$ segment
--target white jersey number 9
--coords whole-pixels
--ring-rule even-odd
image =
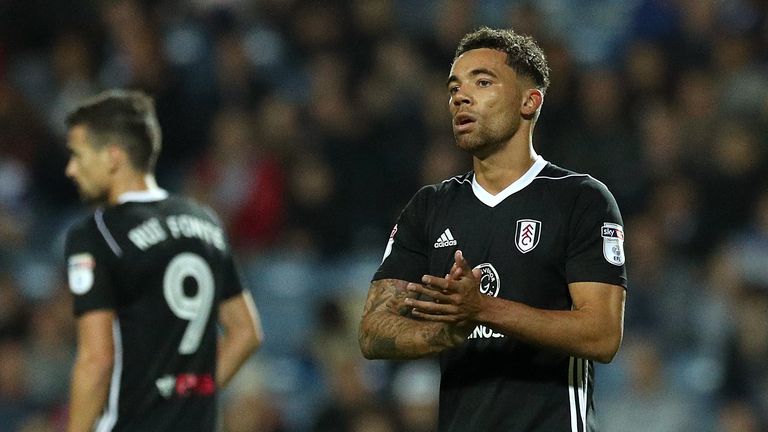
[[[214,298],[214,280],[212,272],[207,262],[198,255],[191,253],[181,253],[172,259],[167,268],[164,275],[163,288],[164,296],[171,310],[178,318],[189,321],[178,349],[180,354],[190,354],[195,352],[198,348],[206,328]],[[190,296],[185,293],[184,282],[189,276],[197,283],[197,290],[195,294]]]

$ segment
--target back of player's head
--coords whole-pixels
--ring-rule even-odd
[[[85,126],[92,137],[91,142],[97,146],[102,146],[112,143],[119,145],[126,151],[133,168],[143,172],[153,172],[161,147],[161,129],[155,111],[154,99],[140,91],[124,90],[109,90],[83,102],[67,116],[66,123],[69,128],[80,125]]]
[[[550,70],[544,53],[532,37],[518,34],[510,29],[494,29],[487,27],[481,27],[473,32],[466,34],[458,44],[454,59],[471,50],[485,48],[497,50],[507,54],[507,64],[511,67],[520,75],[530,78],[541,92],[545,92],[550,83],[549,76]]]

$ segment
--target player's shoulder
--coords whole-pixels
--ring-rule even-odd
[[[462,174],[456,175],[435,184],[427,186],[434,195],[447,195],[455,193],[464,188],[471,188],[474,174],[474,171],[469,171]]]
[[[610,195],[608,187],[603,183],[589,174],[577,172],[554,164],[550,162],[536,175],[535,180],[554,188],[579,194],[584,193],[596,193],[602,195],[606,194]]]
[[[169,196],[167,204],[177,213],[184,213],[195,216],[199,218],[206,219],[218,225],[221,225],[221,219],[214,209],[208,205],[187,196],[173,194]]]
[[[159,216],[177,214],[185,214],[197,217],[203,219],[208,219],[212,222],[219,223],[220,220],[217,214],[208,206],[188,196],[163,191],[163,195],[137,195],[136,199],[129,199],[118,205],[109,207],[104,209],[104,215],[105,219],[119,223],[124,220],[132,220],[133,217],[145,218],[149,215],[155,215]]]
[[[430,184],[423,186],[416,192],[411,200],[411,205],[426,204],[444,198],[456,193],[464,187],[472,188],[472,179],[473,171],[451,177],[440,182],[441,183]]]
[[[97,212],[103,212],[103,209],[99,208],[94,211],[76,218],[74,220],[69,226],[67,230],[67,238],[80,237],[87,235],[91,235],[97,232],[98,230],[96,219]]]
[[[69,226],[66,231],[64,246],[66,252],[69,253],[76,250],[87,249],[93,252],[106,251],[106,247],[104,235],[104,221],[103,217],[104,209],[98,208],[93,212],[77,217]]]
[[[177,194],[169,194],[163,205],[173,211],[181,211],[189,213],[194,213],[201,214],[210,211],[207,206],[190,197]]]

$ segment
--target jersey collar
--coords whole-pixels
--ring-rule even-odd
[[[121,194],[118,198],[118,203],[123,204],[129,202],[151,202],[165,200],[169,195],[167,191],[163,189],[158,188],[156,189],[151,189],[144,191],[132,191]]]
[[[525,174],[497,194],[493,195],[485,190],[476,180],[476,173],[472,177],[472,189],[475,196],[483,203],[490,207],[494,207],[513,194],[528,186],[543,169],[549,163],[539,154],[534,163]]]

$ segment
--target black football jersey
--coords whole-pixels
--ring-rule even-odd
[[[74,309],[76,317],[94,310],[113,310],[117,316],[113,326],[115,360],[107,405],[95,427],[95,431],[213,431],[215,427],[215,383],[218,303],[243,291],[225,234],[218,220],[211,211],[183,198],[168,195],[163,189],[146,192],[123,194],[118,205],[96,210],[93,215],[70,229],[66,242],[66,255],[70,288],[74,296]]]
[[[562,169],[539,157],[526,174],[497,195],[491,195],[476,182],[473,171],[421,189],[403,210],[392,233],[382,264],[374,276],[374,280],[390,278],[420,283],[423,274],[442,276],[450,271],[455,250],[461,249],[470,264],[481,270],[481,293],[522,303],[541,309],[568,310],[573,307],[567,284],[574,282],[602,282],[626,287],[623,223],[616,202],[606,186],[589,176]],[[441,372],[439,430],[443,432],[488,431],[596,431],[593,413],[593,366],[590,361],[538,348],[478,325],[464,344],[440,354]]]

